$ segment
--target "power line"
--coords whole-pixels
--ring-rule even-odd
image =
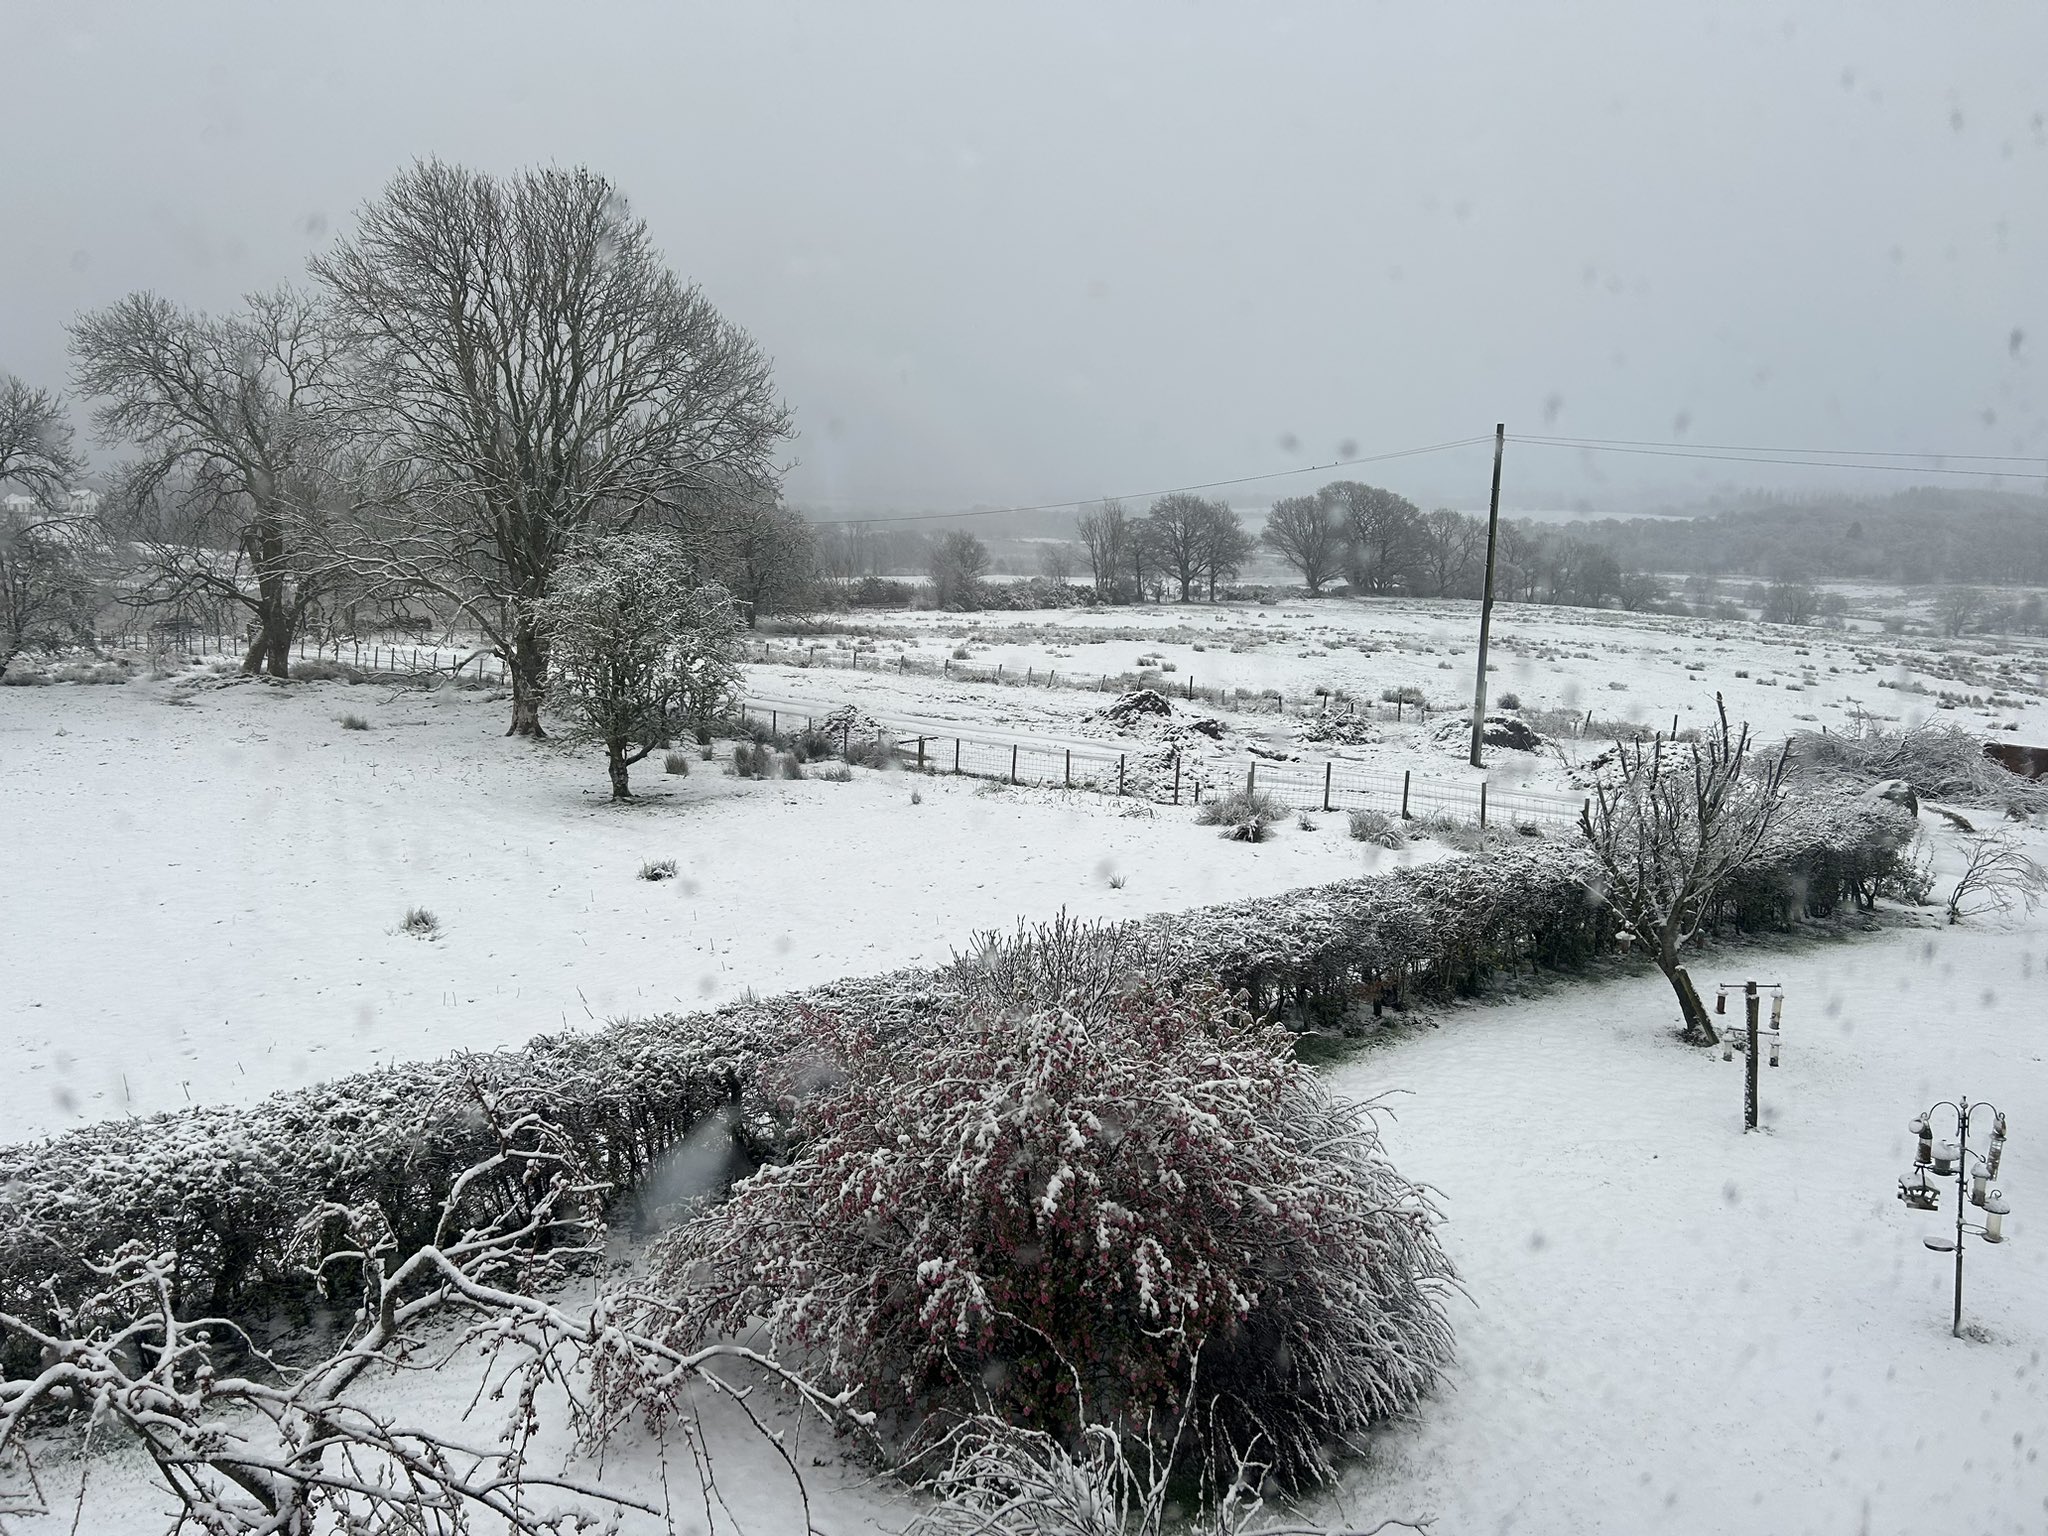
[[[860,525],[950,520],[1077,508],[1105,500],[1143,500],[1166,495],[1223,488],[1453,450],[1492,441],[1490,433],[1430,445],[1349,458],[1291,469],[1158,489],[1124,493],[1111,497],[1096,496],[1046,503],[998,507],[959,512],[890,515],[812,520],[815,525]]]
[[[1842,457],[1785,457],[1805,450],[1740,450],[1710,451],[1707,446],[1687,448],[1676,445],[1633,445],[1621,440],[1574,439],[1539,437],[1515,437],[1511,440],[1539,447],[1570,449],[1582,451],[1679,458],[1697,461],[1748,463],[1926,475],[1930,474],[2008,480],[2048,480],[2048,465],[2041,469],[1970,469],[1931,464],[1880,463]],[[2017,456],[1923,454],[1911,455],[1898,454],[1890,457],[1959,458],[2030,464],[2042,461]]]
[[[1596,447],[1633,447],[1750,453],[1822,455],[1847,459],[1857,458],[1945,459],[1976,461],[2033,463],[2048,460],[2048,453],[1999,455],[1916,451],[1860,450],[1805,448],[1776,445],[1731,445],[1654,440],[1602,439],[1588,437],[1511,434],[1512,439],[1536,444]]]

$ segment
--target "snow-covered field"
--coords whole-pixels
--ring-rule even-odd
[[[1659,977],[1622,971],[1410,1018],[1328,1070],[1344,1093],[1394,1096],[1387,1142],[1401,1170],[1437,1187],[1464,1284],[1453,1382],[1377,1443],[1318,1519],[1367,1527],[1394,1515],[1449,1533],[2042,1532],[2048,1521],[2048,1255],[2033,1217],[2048,1186],[2048,915],[1946,928],[1932,912],[1888,915],[1874,933],[1724,949],[1695,964],[1699,979],[1780,981],[1787,994],[1785,1065],[1763,1075],[1763,1131],[1741,1131],[1741,1065],[1675,1043],[1673,998]],[[0,1138],[35,1136],[84,1119],[254,1094],[392,1057],[519,1042],[531,1033],[941,958],[974,930],[1067,909],[1089,917],[1174,909],[1363,872],[1369,857],[1334,817],[1256,848],[1224,842],[1183,810],[1124,816],[1115,800],[858,771],[853,783],[735,781],[702,761],[680,782],[643,763],[644,806],[611,808],[594,758],[503,739],[504,704],[477,692],[161,682],[0,690],[0,792],[8,806],[0,1038],[15,1069],[0,1086]],[[2041,652],[1546,609],[1505,609],[1496,626],[1496,688],[1519,692],[1524,707],[1700,725],[1717,688],[1767,735],[1866,713],[1912,719],[1957,695],[1951,720],[2048,743]],[[1176,662],[1175,679],[1301,693],[1417,686],[1449,705],[1470,688],[1470,605],[1327,603],[1246,610],[876,617],[883,643],[935,661],[968,635],[974,663],[1122,673],[1141,656]],[[1963,1340],[1948,1336],[1950,1261],[1920,1243],[1953,1219],[1908,1213],[1892,1196],[1911,1155],[1910,1116],[1958,1092],[1997,1101],[2013,1126],[2000,1183],[2015,1206],[2004,1247],[1970,1243]],[[780,665],[750,670],[749,690],[1047,738],[1104,739],[1099,695]],[[823,1532],[899,1530],[915,1511],[808,1441],[802,1458]],[[81,1531],[142,1529],[162,1506],[131,1449],[113,1449],[92,1472]],[[781,1475],[752,1442],[727,1434],[725,1484],[746,1530],[790,1528]],[[422,1416],[453,1415],[475,1382],[461,1368],[399,1389]],[[1361,752],[1455,771],[1457,760],[1402,724]],[[660,1486],[655,1455],[629,1443],[608,1470],[643,1493]],[[392,931],[412,904],[435,910],[444,935],[426,942]],[[1562,786],[1561,759],[1524,753],[1514,773]],[[1922,814],[1948,879],[1961,835]],[[636,880],[642,859],[676,858],[674,882]],[[68,1520],[72,1469],[58,1468],[49,1492]],[[1237,724],[1294,742],[1298,721]],[[2020,834],[2048,859],[2048,829]]]
[[[641,805],[610,806],[601,757],[503,738],[506,704],[488,694],[445,688],[426,694],[336,683],[188,685],[141,681],[125,685],[0,689],[0,797],[8,805],[8,879],[0,884],[7,985],[0,989],[0,1048],[14,1067],[0,1083],[0,1140],[22,1140],[89,1119],[246,1098],[386,1060],[519,1044],[540,1031],[671,1011],[943,959],[976,931],[1067,911],[1086,917],[1133,915],[1273,892],[1361,873],[1380,851],[1347,839],[1341,817],[1258,846],[1226,843],[1182,809],[1144,813],[1100,796],[856,770],[852,783],[735,780],[701,759],[679,780],[651,759],[635,770]],[[396,931],[410,906],[434,912],[442,935],[427,941]],[[675,859],[677,879],[637,879],[644,860]],[[340,728],[349,711],[367,719],[366,732]]]

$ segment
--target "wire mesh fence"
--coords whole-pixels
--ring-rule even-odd
[[[972,735],[873,719],[858,725],[851,706],[815,714],[758,701],[741,701],[740,717],[776,736],[793,737],[800,732],[822,732],[842,756],[864,751],[913,771],[960,774],[1024,786],[1066,788],[1137,797],[1166,804],[1196,804],[1239,787],[1275,796],[1291,809],[1337,812],[1369,808],[1408,818],[1444,816],[1463,822],[1576,822],[1581,814],[1582,798],[1476,782],[1462,782],[1338,761],[1233,760],[1190,756],[1168,749],[1133,751]]]

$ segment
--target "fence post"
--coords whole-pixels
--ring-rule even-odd
[[[1125,792],[1125,755],[1119,754],[1118,788],[1117,792],[1119,796],[1123,796]]]
[[[1246,789],[1247,797],[1255,791],[1256,762],[1248,766]]]
[[[775,710],[771,708],[771,735],[779,734],[779,713]]]
[[[1173,804],[1179,805],[1180,799],[1181,761],[1180,754],[1176,751],[1174,761]]]
[[[916,738],[917,756],[917,768],[921,773],[925,767],[925,738],[921,735]]]
[[[1325,769],[1325,780],[1323,798],[1323,809],[1325,813],[1331,812],[1331,785],[1333,764],[1326,760]]]
[[[1071,789],[1072,785],[1071,776],[1071,749],[1067,749],[1065,753],[1065,767],[1064,772],[1066,788]]]
[[[1487,784],[1483,779],[1480,786],[1479,801],[1479,824],[1482,830],[1487,826]]]
[[[1010,774],[1010,780],[1013,785],[1018,784],[1018,746],[1013,742],[1012,753],[1012,764]]]
[[[1195,696],[1195,684],[1193,674],[1190,672],[1187,682],[1187,697],[1191,702]]]
[[[953,771],[956,776],[961,772],[961,744],[960,739],[956,737]]]
[[[1027,686],[1031,685],[1035,678],[1035,668],[1027,667]]]
[[[1400,814],[1402,819],[1409,819],[1409,799],[1411,770],[1404,770]]]

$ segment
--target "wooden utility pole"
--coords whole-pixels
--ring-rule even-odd
[[[1478,649],[1478,660],[1473,712],[1470,758],[1471,766],[1483,768],[1482,740],[1487,690],[1486,675],[1491,613],[1494,599],[1501,474],[1504,445],[1504,424],[1497,424],[1491,487],[1484,586]]]

